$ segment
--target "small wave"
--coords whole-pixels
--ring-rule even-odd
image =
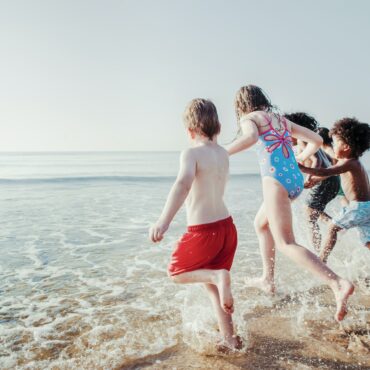
[[[75,176],[57,177],[35,178],[0,178],[0,184],[27,184],[50,183],[62,183],[85,182],[161,182],[172,181],[177,177],[173,175],[163,176],[130,176],[120,175],[116,176],[106,175],[100,176]],[[231,177],[234,178],[240,178],[260,176],[257,174],[252,173],[250,174],[232,174]]]

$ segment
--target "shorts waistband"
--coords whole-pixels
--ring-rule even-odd
[[[220,227],[220,226],[224,226],[228,225],[233,224],[233,220],[231,216],[229,216],[229,217],[215,222],[204,224],[195,225],[191,225],[187,227],[188,232],[202,231],[216,229]]]

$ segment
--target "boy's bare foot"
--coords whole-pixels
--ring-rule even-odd
[[[274,282],[269,281],[264,278],[250,278],[252,279],[247,279],[245,280],[246,286],[251,287],[255,287],[262,290],[263,291],[268,294],[273,295],[274,295],[276,290]]]
[[[228,314],[232,314],[234,312],[233,299],[231,291],[231,280],[229,271],[228,271],[224,269],[218,271],[216,284],[219,292],[221,305],[222,309]]]
[[[230,354],[243,348],[243,342],[240,336],[234,336],[229,339],[223,339],[225,340],[219,342],[216,346],[217,351],[224,354]]]
[[[344,279],[340,279],[337,283],[335,287],[333,288],[336,300],[337,308],[336,315],[335,313],[335,318],[338,322],[343,320],[347,313],[347,301],[350,295],[353,294],[354,290],[354,285],[349,281]]]

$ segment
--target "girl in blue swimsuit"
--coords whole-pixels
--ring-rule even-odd
[[[291,133],[288,128],[287,121],[284,117],[277,116],[279,122],[283,127],[283,132],[281,133],[272,126],[272,119],[267,113],[263,112],[263,116],[266,122],[268,127],[266,130],[259,134],[259,138],[256,144],[260,167],[261,175],[262,177],[269,176],[277,180],[286,190],[290,199],[295,199],[303,191],[304,185],[303,177],[296,161],[292,148],[292,142]]]
[[[296,198],[303,191],[303,177],[296,162],[302,162],[315,153],[320,147],[322,143],[321,137],[309,129],[299,126],[272,112],[273,106],[259,87],[252,85],[248,85],[240,89],[236,94],[235,105],[239,128],[239,137],[231,143],[227,149],[231,156],[256,144],[261,171],[263,195],[263,202],[255,218],[255,227],[259,242],[263,266],[263,277],[257,281],[258,286],[270,293],[274,293],[275,289],[274,278],[275,248],[277,248],[297,264],[308,270],[328,284],[334,293],[337,305],[335,317],[337,321],[342,321],[347,312],[346,305],[348,298],[354,291],[354,287],[351,282],[338,276],[330,269],[312,252],[296,243],[292,226],[291,200]],[[291,140],[292,136],[307,143],[305,149],[295,158],[292,148]]]

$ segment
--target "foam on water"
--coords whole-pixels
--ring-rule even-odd
[[[147,238],[147,228],[158,216],[171,185],[170,181],[151,182],[147,180],[100,180],[56,182],[3,183],[0,195],[0,247],[2,252],[0,258],[0,369],[73,369],[90,368],[113,369],[149,355],[156,354],[183,342],[197,351],[206,354],[214,354],[214,342],[218,337],[216,321],[206,294],[201,286],[176,286],[166,277],[166,268],[173,245],[185,228],[185,215],[182,210],[174,221],[164,241],[158,245],[150,244]],[[245,288],[245,278],[260,275],[261,265],[257,242],[253,228],[253,219],[261,200],[259,180],[256,176],[232,178],[227,190],[226,199],[238,229],[240,240],[233,268],[233,287],[236,309],[234,320],[238,333],[249,342],[249,328],[257,316],[278,310],[276,315],[287,319],[297,336],[303,337],[311,335],[309,322],[319,320],[329,328],[332,324],[333,304],[331,293],[307,273],[303,272],[279,253],[277,261],[277,283],[279,291],[275,298],[271,298],[252,288]],[[358,245],[356,231],[350,230],[340,240],[330,259],[330,264],[335,271],[357,282],[357,298],[353,297],[351,314],[346,322],[347,327],[360,328],[369,339],[369,314],[361,299],[369,293],[367,278],[370,257],[368,251]],[[293,204],[297,239],[304,245],[309,245],[306,225],[301,216],[303,203],[301,199]],[[333,213],[339,206],[334,201],[328,212]]]

